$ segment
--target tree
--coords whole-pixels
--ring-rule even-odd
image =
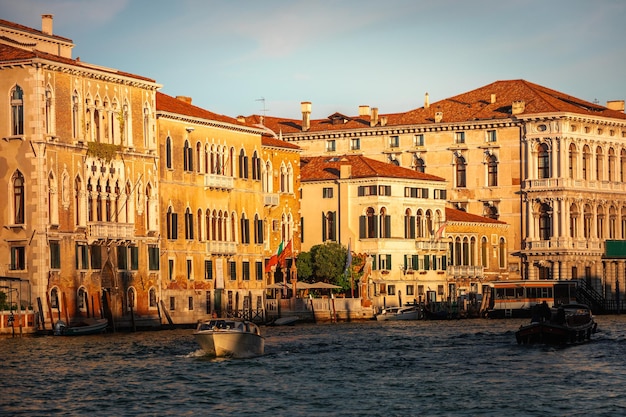
[[[296,260],[296,263],[298,278],[305,281],[309,280],[313,275],[313,263],[312,258],[310,252],[303,252],[299,254]]]

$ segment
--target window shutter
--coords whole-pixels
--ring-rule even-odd
[[[324,212],[322,212],[322,242],[325,242],[327,239],[327,221],[326,216]]]
[[[364,239],[362,238],[366,238],[366,216],[360,216],[359,219],[359,238]]]
[[[385,236],[383,237],[387,238],[390,238],[391,236],[391,216],[387,215],[385,215],[384,217],[385,231],[384,229]]]

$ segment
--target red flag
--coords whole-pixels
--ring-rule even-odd
[[[268,261],[266,266],[265,267],[265,271],[266,273],[271,272],[271,268],[276,265],[278,264],[278,256],[276,255],[272,255],[270,259]]]

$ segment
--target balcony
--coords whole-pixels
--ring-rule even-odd
[[[524,250],[531,251],[539,251],[566,250],[570,249],[575,251],[586,250],[600,252],[604,252],[604,242],[599,240],[576,239],[566,238],[559,238],[561,239],[541,240],[526,240],[523,244]]]
[[[416,249],[421,250],[442,251],[446,251],[448,248],[448,241],[432,241],[415,241]]]
[[[472,277],[484,277],[484,266],[456,265],[448,265],[447,268],[447,273],[449,277],[459,278]]]
[[[204,174],[204,188],[210,188],[228,190],[232,190],[234,187],[234,178],[230,176],[219,175],[215,174]]]
[[[208,241],[206,247],[206,252],[212,254],[233,255],[237,253],[237,242],[217,241]]]
[[[264,194],[264,205],[267,206],[278,206],[279,204],[279,195],[276,193],[268,193]]]
[[[600,191],[613,192],[626,192],[626,183],[623,183],[615,181],[603,181],[587,180],[567,178],[546,178],[544,179],[528,179],[524,181],[523,186],[525,190],[538,192],[541,191],[553,191],[556,189],[562,189],[583,191],[592,192]]]
[[[89,242],[100,240],[132,240],[135,236],[135,225],[131,223],[96,222],[98,223],[88,223],[87,236]]]

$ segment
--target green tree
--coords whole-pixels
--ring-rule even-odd
[[[297,273],[300,280],[306,281],[310,280],[313,275],[313,264],[311,254],[310,252],[303,252],[299,254],[296,260]]]
[[[9,306],[6,301],[7,300],[7,296],[5,292],[0,291],[0,311],[7,310],[9,309]]]
[[[316,280],[338,285],[345,289],[349,289],[349,280],[346,280],[344,273],[347,255],[347,249],[343,246],[337,243],[328,242],[323,244],[313,246],[311,249],[311,255],[313,263],[313,275]]]

